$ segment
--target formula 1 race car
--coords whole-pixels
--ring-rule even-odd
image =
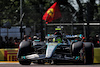
[[[56,36],[50,36],[45,38],[48,40],[45,42],[41,42],[37,41],[32,44],[30,41],[22,41],[19,46],[19,49],[17,55],[18,60],[20,64],[25,65],[30,65],[32,61],[35,61],[39,64],[45,64],[45,62],[47,62],[51,64],[55,64],[65,62],[63,63],[72,62],[79,62],[85,64],[92,64],[93,62],[94,55],[94,51],[93,47],[94,49],[93,43],[89,42],[81,42],[83,41],[74,42],[74,40],[71,44],[70,42],[66,37],[64,38],[60,38]]]

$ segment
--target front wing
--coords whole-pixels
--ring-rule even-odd
[[[33,55],[21,56],[21,59],[30,60],[32,61],[37,60],[59,60],[72,61],[80,61],[80,60],[77,56],[77,60],[76,57],[62,57],[64,58],[60,57],[61,58],[55,57],[48,58],[44,57],[47,55],[43,54],[31,54]]]

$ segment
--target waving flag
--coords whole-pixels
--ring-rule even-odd
[[[46,12],[43,16],[43,18],[42,19],[46,21],[46,23],[50,22],[61,17],[61,15],[58,3],[56,1]]]

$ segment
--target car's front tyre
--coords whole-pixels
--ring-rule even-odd
[[[30,65],[31,63],[31,61],[27,60],[29,61],[26,60],[22,60],[24,61],[20,61],[18,62],[22,65]]]

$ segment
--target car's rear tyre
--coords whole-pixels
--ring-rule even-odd
[[[20,61],[18,62],[22,65],[30,65],[31,63],[31,61]]]
[[[94,53],[93,44],[89,42],[85,42],[87,43],[84,43],[84,47],[83,60],[84,64],[93,64]]]
[[[21,58],[21,56],[25,56],[31,53],[31,42],[27,41],[22,41],[19,46],[19,49],[17,54],[17,58]]]
[[[80,40],[79,42],[73,43],[71,47],[71,51],[73,56],[79,56],[80,54],[79,53],[83,46],[82,42]]]

